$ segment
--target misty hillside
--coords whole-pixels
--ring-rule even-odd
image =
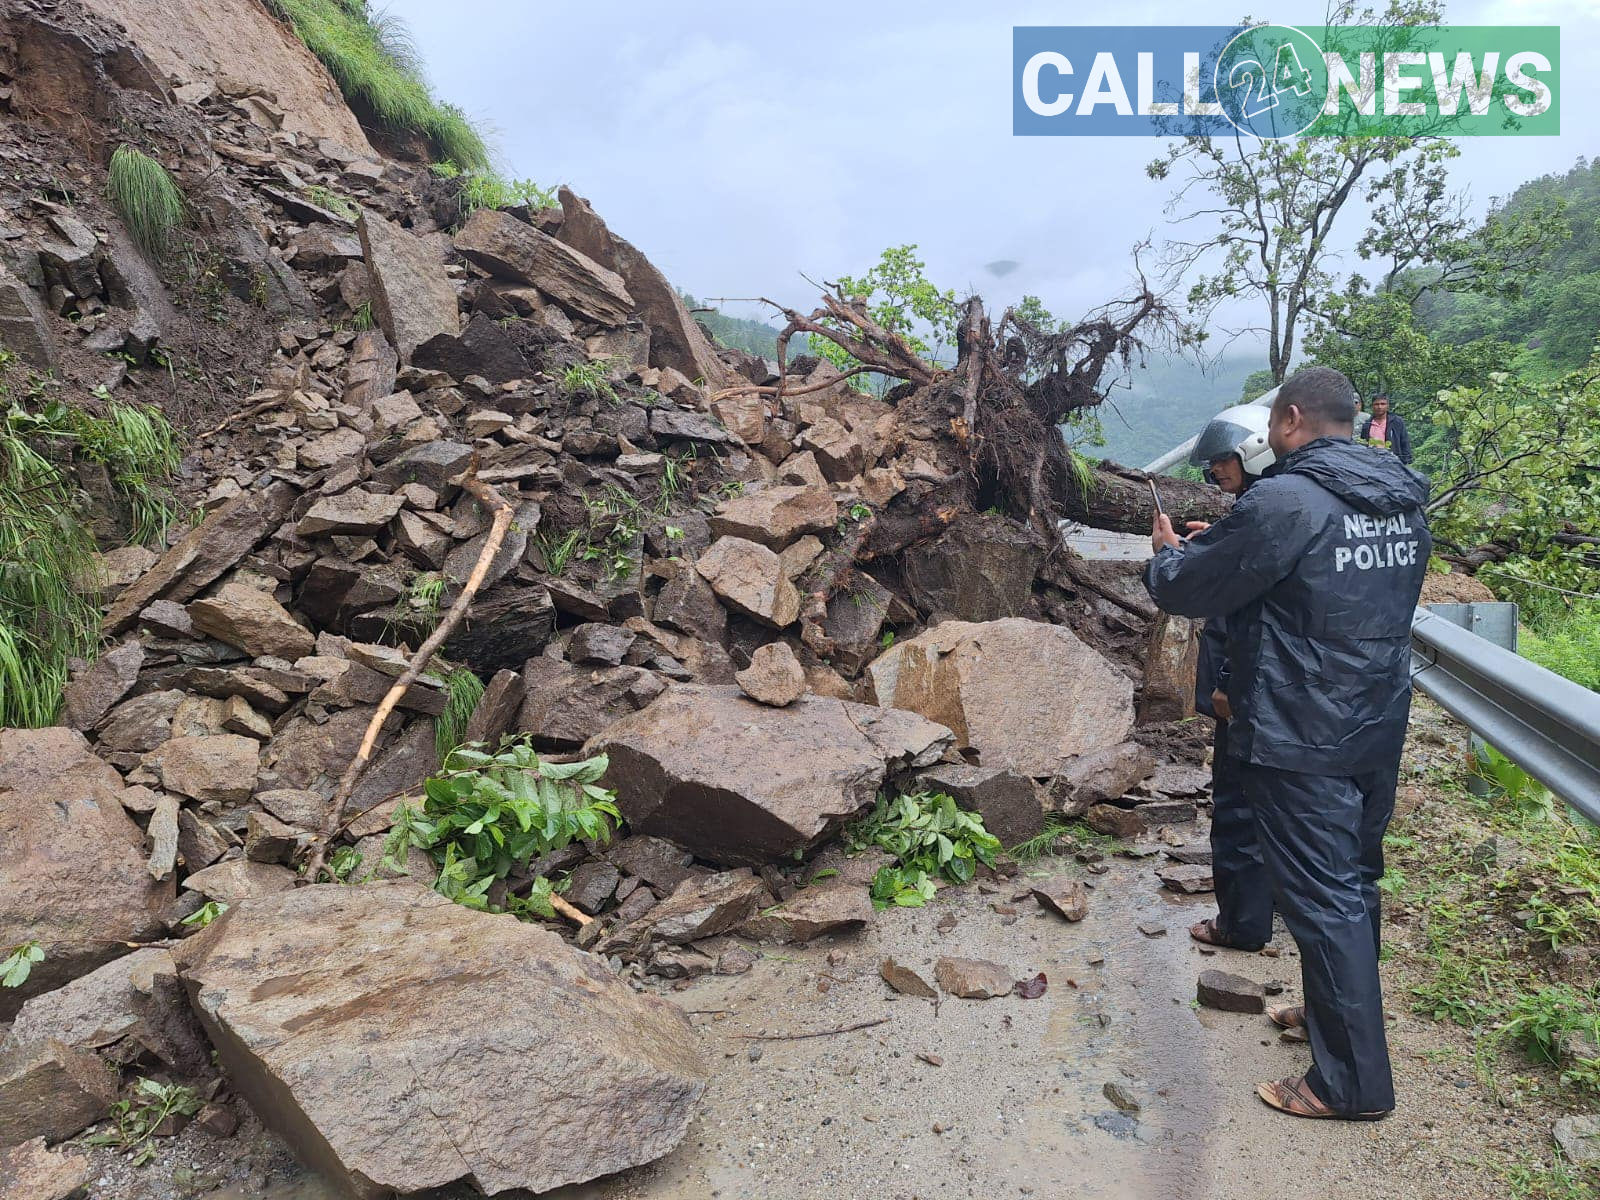
[[[1147,366],[1134,372],[1130,387],[1115,389],[1100,410],[1106,445],[1086,448],[1089,454],[1139,468],[1193,435],[1220,409],[1241,400],[1242,385],[1248,376],[1263,365],[1258,359],[1243,355],[1224,358],[1204,370],[1191,360],[1152,355]]]

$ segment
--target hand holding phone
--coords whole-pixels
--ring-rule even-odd
[[[1173,529],[1153,480],[1146,478],[1155,505],[1152,522],[1152,552],[1158,554],[1163,548],[1179,546],[1181,542]]]

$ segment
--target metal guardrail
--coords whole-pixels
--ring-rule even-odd
[[[1423,608],[1416,609],[1412,622],[1412,683],[1589,820],[1600,823],[1600,696]]]

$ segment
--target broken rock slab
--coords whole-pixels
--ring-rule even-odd
[[[227,583],[212,596],[191,602],[186,609],[194,628],[227,644],[243,650],[252,657],[267,655],[291,662],[314,652],[316,635],[296,622],[273,597],[258,589],[241,583]]]
[[[1263,985],[1247,978],[1218,970],[1206,970],[1199,975],[1196,997],[1201,1005],[1219,1010],[1240,1013],[1262,1013],[1265,1009],[1265,990]]]
[[[63,1149],[49,1149],[43,1136],[0,1150],[0,1200],[67,1200],[87,1184],[91,1171],[91,1162],[86,1156]]]
[[[260,744],[253,738],[237,734],[225,734],[174,737],[153,753],[148,761],[159,767],[163,785],[167,790],[203,802],[238,803],[248,799],[255,786],[260,766]]]
[[[793,623],[799,615],[800,595],[794,584],[784,572],[782,560],[776,552],[758,543],[732,536],[722,536],[707,549],[696,562],[696,570],[729,607],[775,629],[781,629]]]
[[[475,211],[453,240],[458,252],[494,275],[531,284],[575,315],[613,327],[626,321],[637,308],[621,277],[589,257],[506,212],[485,207]]]
[[[1080,880],[1057,876],[1036,883],[1030,889],[1033,896],[1042,906],[1056,913],[1069,922],[1081,922],[1088,914],[1088,894],[1084,883]]]
[[[516,1188],[538,1193],[641,1165],[669,1152],[685,1134],[708,1078],[701,1048],[683,1013],[670,1003],[632,992],[599,961],[566,945],[558,936],[505,915],[477,914],[410,882],[384,882],[345,887],[311,887],[242,902],[175,951],[181,975],[229,1079],[263,1121],[317,1169],[363,1200],[468,1181],[489,1195]],[[560,1120],[529,1121],[534,1111],[559,1112]]]
[[[20,987],[0,989],[0,1020],[9,1019],[27,998],[53,989],[126,952],[125,942],[147,941],[164,935],[163,912],[172,900],[173,884],[155,881],[148,873],[144,836],[119,803],[125,787],[118,772],[95,755],[81,734],[62,727],[32,730],[0,729],[0,897],[0,945],[7,948],[36,940],[46,954]]]
[[[955,731],[958,747],[976,749],[982,765],[1008,768],[1032,777],[1052,776],[1066,758],[1120,743],[1133,725],[1132,685],[1128,678],[1066,628],[1020,617],[980,623],[947,621],[890,648],[867,668],[878,704],[914,711]]]
[[[1157,873],[1163,885],[1169,889],[1186,894],[1199,894],[1214,891],[1213,869],[1210,865],[1188,864],[1165,867]]]
[[[868,890],[860,885],[831,878],[803,889],[789,900],[758,915],[744,925],[742,932],[749,937],[785,943],[806,943],[826,934],[862,929],[872,917],[873,910]]]
[[[145,656],[144,646],[138,640],[129,640],[108,651],[69,683],[65,689],[61,723],[81,732],[93,728],[123,699],[135,684]]]
[[[620,275],[651,332],[650,363],[657,367],[674,369],[686,379],[703,379],[708,390],[715,391],[733,382],[730,371],[719,360],[712,345],[682,301],[676,289],[648,259],[630,243],[613,233],[585,200],[563,186],[558,193],[564,216],[557,234],[561,241]]]
[[[946,993],[960,998],[987,999],[1010,994],[1015,982],[1015,976],[1008,968],[988,960],[950,957],[941,957],[936,961],[934,972],[939,985]]]
[[[713,537],[732,536],[759,543],[775,551],[782,549],[804,534],[825,532],[834,528],[838,520],[838,505],[829,488],[821,486],[774,486],[763,488],[723,501],[708,520]]]
[[[647,932],[655,942],[680,945],[725,933],[744,925],[773,900],[764,883],[746,867],[718,873],[694,876],[685,880],[668,896],[636,922],[617,930],[612,939],[616,944],[633,941]]]
[[[1067,816],[1081,816],[1093,805],[1119,799],[1156,771],[1156,761],[1150,751],[1133,741],[1126,741],[1077,756],[1064,762],[1046,789],[1046,807]]]
[[[163,949],[142,948],[52,991],[26,1001],[0,1047],[0,1144],[40,1135],[59,1141],[106,1115],[116,1094],[117,1067],[145,1055],[178,1074],[194,1075],[206,1072],[210,1053],[179,985],[171,955]]]
[[[949,744],[949,731],[917,715],[811,695],[781,710],[757,704],[731,686],[673,686],[644,709],[611,725],[585,747],[585,753],[609,755],[608,785],[617,789],[622,812],[631,831],[667,837],[704,860],[722,865],[762,865],[816,845],[845,820],[872,802],[886,775],[937,761]]]
[[[457,295],[439,253],[420,237],[372,213],[362,212],[357,227],[369,275],[375,316],[389,341],[397,348],[402,362],[407,362],[417,346],[440,334],[454,335],[460,330]]]
[[[941,764],[919,774],[916,786],[921,789],[949,794],[961,808],[981,815],[986,830],[998,838],[1004,847],[1012,847],[1038,834],[1044,827],[1044,812],[1035,782],[1029,777],[1004,768]]]
[[[897,993],[925,999],[936,999],[938,994],[934,987],[925,980],[918,972],[911,968],[898,963],[891,957],[880,962],[879,973],[882,979]]]
[[[1600,1162],[1600,1115],[1579,1115],[1560,1118],[1553,1125],[1552,1136],[1570,1164],[1582,1168],[1588,1168]]]
[[[263,488],[252,489],[220,506],[156,562],[155,566],[118,596],[106,615],[105,633],[118,634],[132,625],[142,611],[154,601],[163,599],[177,603],[186,602],[227,572],[286,519],[298,492],[291,485],[277,480]]]

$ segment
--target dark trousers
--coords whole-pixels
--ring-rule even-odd
[[[1228,722],[1218,720],[1213,749],[1213,807],[1210,840],[1213,853],[1213,879],[1218,908],[1216,928],[1226,942],[1242,949],[1258,949],[1269,941],[1272,933],[1273,897],[1258,840],[1254,815],[1243,791],[1243,764],[1228,754]]]
[[[1242,767],[1245,795],[1254,813],[1263,856],[1276,903],[1299,947],[1309,1035],[1315,1063],[1306,1079],[1317,1096],[1333,1110],[1346,1114],[1387,1111],[1395,1106],[1378,969],[1381,912],[1377,883],[1383,872],[1382,838],[1393,812],[1397,770],[1344,777],[1312,775],[1252,765]]]

